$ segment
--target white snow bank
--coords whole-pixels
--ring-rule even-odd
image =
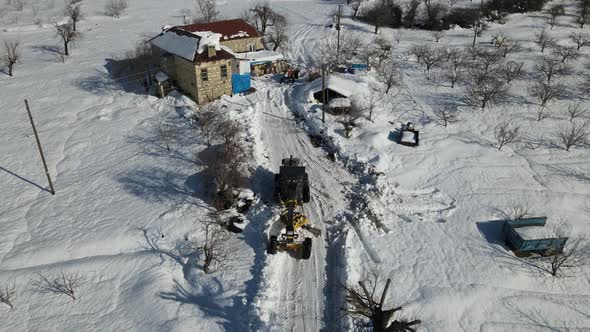
[[[236,56],[241,59],[247,60],[251,62],[271,62],[283,59],[283,55],[279,53],[272,51],[264,50],[262,51],[238,53],[237,52]]]
[[[409,131],[403,131],[401,134],[401,141],[407,143],[411,143],[415,144],[416,142],[414,133]]]

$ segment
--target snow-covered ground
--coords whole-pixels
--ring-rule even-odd
[[[87,18],[79,24],[83,35],[64,64],[56,60],[55,48],[59,46],[49,23],[61,20],[61,1],[31,1],[21,13],[0,7],[0,38],[20,38],[24,56],[15,69],[15,77],[0,75],[0,284],[15,282],[18,292],[13,311],[0,304],[0,326],[7,331],[117,331],[252,330],[295,331],[342,330],[347,322],[341,318],[341,283],[356,283],[364,271],[379,267],[394,280],[387,304],[405,304],[404,313],[422,318],[422,329],[430,331],[471,331],[590,330],[590,269],[586,267],[559,279],[530,269],[498,243],[497,232],[490,220],[500,219],[498,211],[520,201],[532,202],[536,214],[566,218],[576,234],[590,234],[590,150],[584,144],[567,152],[551,144],[558,126],[568,123],[564,112],[568,99],[552,105],[552,116],[538,123],[535,118],[536,107],[527,96],[528,79],[513,82],[509,101],[482,111],[462,103],[464,84],[451,89],[437,68],[429,81],[421,68],[406,52],[413,44],[469,45],[471,31],[454,30],[435,44],[428,32],[403,30],[401,43],[395,44],[393,29],[382,29],[382,35],[394,43],[394,53],[403,61],[406,104],[376,108],[374,121],[361,121],[348,139],[330,114],[324,128],[318,106],[307,101],[308,83],[302,80],[292,85],[280,85],[270,78],[256,79],[254,95],[223,98],[229,112],[248,127],[246,140],[253,151],[255,170],[252,183],[258,198],[246,217],[249,221],[243,233],[233,236],[236,256],[230,268],[208,275],[200,271],[201,262],[186,240],[203,238],[195,224],[209,213],[199,152],[206,148],[197,132],[182,115],[191,102],[181,98],[156,99],[143,94],[139,76],[113,79],[108,72],[112,60],[147,35],[154,35],[166,24],[178,24],[180,9],[193,7],[190,0],[133,0],[128,14],[117,20],[101,15],[104,1],[84,1]],[[265,241],[276,220],[276,207],[266,204],[281,157],[298,156],[307,164],[312,184],[312,201],[304,210],[323,234],[314,240],[314,250],[310,261],[298,261],[284,253],[273,256],[265,254]],[[285,54],[295,65],[311,64],[319,41],[334,30],[324,27],[337,1],[273,1],[272,6],[289,18],[290,49]],[[506,25],[493,25],[478,41],[486,44],[496,30],[520,40],[524,50],[508,56],[523,61],[529,70],[542,56],[531,40],[543,23],[539,13],[511,15]],[[39,275],[62,272],[77,272],[85,278],[76,301],[37,292],[32,285]],[[494,126],[507,119],[520,125],[525,138],[544,137],[547,143],[532,151],[523,141],[498,150],[492,147]],[[441,103],[459,103],[459,122],[446,127],[423,122],[419,111],[406,112],[410,101],[429,114]],[[55,196],[50,195],[22,99],[29,100],[57,192]],[[417,121],[421,144],[416,149],[395,144],[390,134],[404,121]],[[373,74],[343,75],[359,95],[376,83]],[[306,132],[317,134],[321,129],[339,158],[330,162],[325,150],[313,146]],[[237,17],[249,4],[244,0],[218,1],[222,16]],[[564,43],[575,29],[572,16],[565,16],[551,32]],[[373,38],[372,27],[345,19],[342,29],[360,34],[365,41]],[[175,128],[176,136],[168,152],[156,131],[160,123]],[[590,54],[590,47],[583,48],[575,69],[580,73]],[[571,97],[590,107],[587,97],[572,89]],[[41,24],[35,23],[33,4],[39,4]],[[568,84],[573,87],[579,78],[568,76]]]

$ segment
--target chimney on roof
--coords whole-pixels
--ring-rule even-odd
[[[208,57],[211,58],[215,57],[216,55],[216,50],[215,45],[208,45]]]

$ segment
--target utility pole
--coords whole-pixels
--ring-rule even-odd
[[[29,106],[28,102],[26,99],[24,100],[26,108],[32,127],[35,137],[37,145],[41,158],[50,188],[50,193],[55,196],[55,191],[53,185],[48,169],[47,165],[42,148],[36,128]]]
[[[325,64],[322,64],[322,110],[322,123],[325,123],[325,114],[327,98],[325,82],[325,78],[326,74]]]
[[[483,8],[483,0],[481,0],[480,7],[479,11],[478,16],[477,22],[475,22],[474,27],[474,33],[472,47],[475,47],[476,40],[477,34],[478,36],[479,29],[481,25],[481,16]]]
[[[340,24],[341,16],[341,10],[342,6],[340,5],[338,5],[338,11],[336,28],[337,32],[337,61],[339,65],[340,63],[340,34],[341,28]]]

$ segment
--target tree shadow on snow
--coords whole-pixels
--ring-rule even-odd
[[[119,174],[115,179],[122,184],[126,191],[149,202],[158,202],[193,203],[195,198],[200,199],[206,202],[209,196],[206,189],[207,187],[204,180],[205,176],[201,172],[187,177],[186,174],[173,170],[156,167],[144,167],[139,169],[133,169],[123,174]]]
[[[226,331],[244,331],[249,330],[250,317],[244,315],[247,309],[241,297],[235,296],[228,298],[224,298],[224,289],[222,284],[217,277],[212,277],[210,283],[202,285],[202,291],[198,292],[192,290],[185,287],[175,279],[172,290],[168,292],[160,292],[159,297],[165,300],[175,301],[184,304],[190,304],[195,305],[202,311],[205,316],[216,319],[217,323]],[[224,304],[229,298],[232,304],[228,305]]]

